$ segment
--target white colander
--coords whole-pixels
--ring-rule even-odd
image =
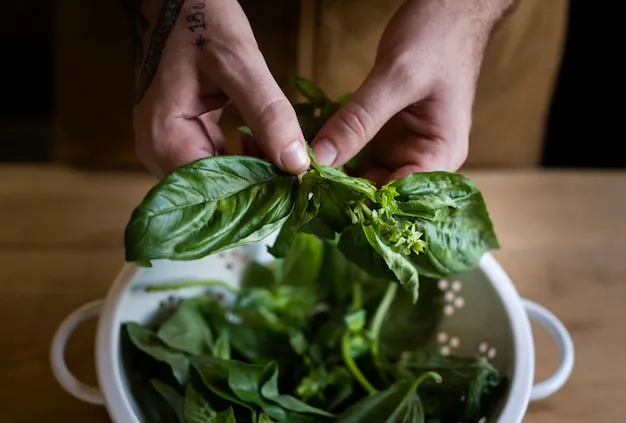
[[[507,392],[489,422],[508,423],[521,423],[529,402],[542,399],[556,392],[568,379],[574,364],[574,350],[570,335],[560,321],[546,309],[519,296],[507,275],[492,255],[486,253],[476,270],[448,280],[439,280],[439,288],[444,291],[444,317],[432,342],[438,345],[442,354],[473,355],[478,354],[487,358],[508,380]],[[105,405],[113,421],[117,423],[138,423],[143,420],[138,407],[130,393],[122,364],[119,345],[120,325],[127,320],[145,323],[152,320],[161,302],[171,300],[172,292],[145,292],[142,287],[149,284],[168,283],[184,280],[214,278],[237,285],[246,266],[251,260],[266,262],[273,259],[266,251],[266,246],[274,241],[272,237],[262,243],[238,248],[191,262],[154,261],[152,268],[137,268],[128,264],[123,267],[105,299],[86,304],[67,317],[61,324],[54,337],[50,352],[51,367],[58,382],[69,393],[79,399],[94,404]],[[87,386],[76,379],[69,371],[64,359],[64,351],[69,338],[80,322],[99,316],[96,343],[96,366],[99,388]],[[541,325],[550,333],[558,345],[560,358],[555,374],[534,386],[534,346],[529,318]],[[199,294],[203,288],[190,288],[174,292],[175,297],[185,297]]]

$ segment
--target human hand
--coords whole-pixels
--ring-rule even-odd
[[[369,179],[379,184],[419,171],[442,170],[457,171],[467,157],[472,108],[477,77],[487,41],[494,24],[513,0],[453,1],[429,0],[412,0],[405,2],[389,23],[381,39],[373,68],[360,88],[352,95],[351,100],[341,107],[318,132],[311,146],[319,163],[334,166],[343,165],[362,149],[355,169],[349,172]]]
[[[142,44],[145,54],[139,55],[137,92],[133,118],[137,153],[148,169],[160,179],[180,166],[204,157],[222,154],[225,149],[225,138],[218,125],[222,108],[232,101],[254,134],[254,139],[266,157],[285,171],[296,174],[305,171],[309,164],[302,133],[294,109],[272,76],[259,49],[246,16],[236,0],[193,0],[153,0],[142,3],[141,10],[149,26]]]

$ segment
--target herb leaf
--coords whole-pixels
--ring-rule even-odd
[[[318,181],[314,174],[308,173],[303,176],[303,178],[297,196],[295,203],[294,210],[281,228],[279,233],[273,245],[269,248],[269,252],[273,255],[278,258],[284,257],[290,248],[297,234],[313,219],[317,216],[321,202],[318,189]]]
[[[428,399],[428,406],[445,421],[476,421],[483,417],[482,413],[504,386],[497,370],[487,361],[481,357],[469,357],[443,356],[435,348],[428,348],[413,351],[404,355],[397,365],[400,372],[404,377],[410,377],[428,370],[438,372],[446,383],[438,384],[428,384],[423,387],[423,396]]]
[[[180,422],[191,423],[200,423],[215,422],[217,413],[210,405],[201,393],[199,392],[189,383],[186,388],[184,403],[184,419]]]
[[[184,400],[183,396],[174,389],[167,384],[157,379],[151,379],[150,382],[153,387],[163,398],[170,406],[176,414],[180,423],[185,423],[184,412]]]
[[[412,201],[419,200],[420,196],[428,195],[428,202],[422,200],[422,206],[428,204],[436,210],[453,209],[448,219],[434,219],[416,218],[415,225],[423,234],[423,238],[427,245],[425,253],[413,257],[422,274],[432,277],[443,277],[471,270],[476,267],[485,252],[500,248],[482,195],[471,181],[463,175],[445,172],[427,172],[413,174],[391,184],[397,191],[399,195],[397,199],[400,209],[411,210],[407,205]],[[451,199],[456,207],[447,206]],[[438,197],[436,202],[432,196]]]
[[[203,159],[178,168],[152,189],[133,212],[125,232],[126,261],[142,261],[158,259],[187,260],[197,259],[209,254],[236,246],[260,241],[279,228],[291,213],[298,184],[298,177],[285,174],[268,162],[251,157],[233,156],[217,156]]]
[[[308,99],[314,102],[325,102],[327,99],[327,97],[323,90],[314,82],[308,79],[300,77],[295,77],[291,79],[292,86],[293,84],[298,92]]]
[[[189,362],[187,356],[182,352],[172,349],[162,342],[153,331],[133,322],[128,322],[123,325],[128,334],[131,341],[137,349],[158,361],[166,364],[170,367],[174,375],[181,383],[187,380]]]
[[[170,347],[192,355],[198,355],[208,351],[213,347],[213,337],[210,326],[201,311],[206,298],[190,298],[182,303],[165,323],[161,325],[157,332],[157,337],[164,343]]]
[[[419,398],[416,392],[417,387],[423,381],[424,377],[420,377],[413,381],[406,379],[400,379],[384,391],[381,391],[364,398],[350,407],[337,419],[335,423],[378,423],[382,422],[391,423],[417,422],[424,423],[424,411]],[[428,374],[428,377],[434,377],[438,379],[438,375],[434,375]]]
[[[340,236],[339,247],[343,254],[373,276],[399,282],[411,295],[414,302],[418,300],[419,288],[419,275],[417,269],[409,257],[395,251],[383,241],[372,225],[356,224],[345,230]]]
[[[275,363],[271,362],[266,368],[266,379],[261,388],[261,393],[263,397],[278,404],[286,410],[303,414],[310,414],[328,417],[334,417],[334,414],[318,409],[307,404],[290,395],[280,394],[278,390],[278,368]]]

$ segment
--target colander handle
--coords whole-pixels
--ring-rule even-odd
[[[572,372],[574,364],[574,346],[570,334],[563,324],[554,314],[544,307],[530,300],[524,299],[522,301],[527,314],[529,318],[544,328],[552,337],[557,343],[559,355],[559,363],[555,372],[546,379],[535,384],[532,388],[530,395],[530,400],[535,401],[543,399],[550,396],[559,390],[568,380]]]
[[[79,325],[90,319],[99,317],[103,302],[102,300],[97,300],[86,304],[76,310],[66,317],[64,321],[60,324],[52,340],[50,351],[50,361],[51,369],[58,383],[71,395],[85,402],[97,405],[104,405],[104,400],[103,396],[98,388],[87,385],[79,381],[70,371],[65,361],[65,350],[68,342],[71,336]]]

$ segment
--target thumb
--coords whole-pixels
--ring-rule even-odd
[[[374,68],[362,85],[352,96],[349,102],[343,105],[326,123],[318,133],[312,144],[312,149],[318,162],[323,165],[338,166],[345,164],[363,148],[394,115],[409,105],[410,101],[407,94],[407,90],[401,79],[392,78],[392,73]]]
[[[304,138],[295,110],[273,77],[260,51],[248,51],[238,55],[236,66],[231,66],[228,73],[222,73],[219,84],[241,114],[244,120],[251,130],[262,151],[273,162],[284,171],[294,174],[304,173],[309,166],[310,162],[306,149]]]

